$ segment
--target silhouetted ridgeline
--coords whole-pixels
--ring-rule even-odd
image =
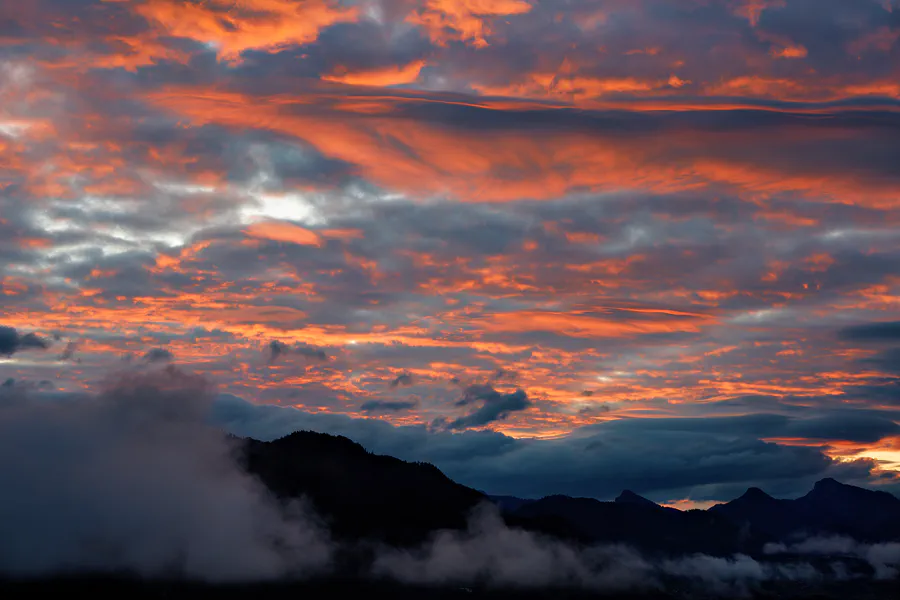
[[[745,523],[764,533],[780,539],[794,535],[814,536],[831,535],[847,536],[861,542],[879,542],[900,540],[900,499],[886,492],[869,490],[842,484],[830,478],[816,482],[813,490],[804,496],[795,500],[781,500],[773,498],[761,490],[753,488],[736,500],[710,508],[709,512],[719,514],[741,524]]]
[[[704,510],[681,511],[660,506],[627,490],[614,503],[555,495],[532,501],[509,497],[490,497],[453,481],[431,464],[406,462],[392,457],[370,454],[360,445],[344,437],[300,431],[272,442],[244,440],[244,463],[279,499],[307,497],[335,535],[344,538],[373,538],[395,544],[417,543],[437,529],[462,529],[472,508],[488,498],[502,510],[507,524],[585,543],[624,543],[645,551],[679,554],[696,552],[724,556],[736,553],[759,554],[767,543],[793,541],[799,536],[847,536],[864,543],[900,541],[900,500],[888,493],[848,486],[829,479],[821,480],[809,494],[797,500],[779,500],[754,487],[736,500]]]
[[[426,463],[409,463],[393,457],[371,454],[360,445],[344,437],[305,431],[295,433],[271,442],[245,441],[243,461],[248,471],[255,475],[280,499],[306,497],[314,506],[317,513],[326,517],[332,534],[342,538],[373,538],[393,544],[421,542],[433,531],[440,529],[459,529],[465,527],[468,515],[474,507],[487,499],[482,493],[454,482],[433,465]]]
[[[778,500],[755,488],[734,501],[705,510],[682,511],[660,506],[627,490],[613,502],[553,495],[537,500],[489,496],[455,482],[432,465],[372,454],[348,438],[303,431],[269,442],[232,438],[236,469],[249,472],[286,507],[285,517],[276,521],[279,530],[303,527],[328,561],[299,560],[305,570],[294,570],[292,559],[275,563],[288,568],[269,582],[244,586],[218,569],[199,569],[231,585],[193,584],[182,563],[163,573],[145,566],[149,579],[115,576],[144,561],[84,562],[104,568],[98,576],[78,575],[88,568],[46,571],[29,581],[0,581],[0,598],[46,595],[145,598],[307,598],[370,595],[398,598],[583,598],[592,597],[644,599],[722,597],[899,599],[896,567],[900,565],[900,545],[884,544],[900,540],[900,500],[891,495],[824,480],[798,500]],[[213,487],[212,502],[226,494],[246,491],[247,483],[258,484],[240,470],[247,482]],[[290,517],[290,504],[301,498],[314,509],[298,520]],[[194,545],[202,562],[211,550],[207,544]],[[321,536],[308,521],[315,518],[324,520]],[[492,501],[503,518],[482,509]],[[286,554],[301,559],[307,547],[300,538],[299,555]],[[227,519],[239,519],[243,513],[232,512]],[[201,542],[212,535],[203,529]]]

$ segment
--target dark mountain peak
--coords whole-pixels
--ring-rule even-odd
[[[333,533],[339,537],[368,537],[394,543],[403,543],[423,540],[433,531],[444,528],[456,529],[464,527],[470,510],[486,498],[480,492],[453,482],[436,467],[427,463],[404,461],[394,457],[373,454],[357,443],[345,437],[306,431],[299,431],[270,442],[246,439],[243,444],[242,461],[249,472],[257,477],[277,497],[283,500],[305,497],[328,522]]]
[[[854,486],[845,485],[832,478],[825,478],[816,482],[813,489],[820,490],[828,490],[830,489],[835,490],[843,488],[849,488]]]
[[[764,502],[772,500],[776,500],[774,498],[758,487],[750,487],[738,500],[754,502]]]
[[[344,436],[328,434],[305,430],[301,430],[289,434],[275,440],[271,443],[278,446],[294,446],[312,449],[318,448],[327,449],[330,451],[339,451],[357,454],[368,454],[368,451],[360,444]]]
[[[841,483],[831,478],[825,478],[815,483],[813,489],[804,498],[812,499],[847,498],[871,498],[878,494],[878,492],[859,487]]]
[[[659,508],[659,505],[629,490],[624,490],[615,500],[616,503],[623,504],[633,504],[643,506]]]
[[[845,502],[875,502],[887,506],[900,506],[900,499],[885,491],[877,491],[842,483],[830,478],[825,478],[815,483],[814,488],[800,500],[806,502],[838,501]]]
[[[876,491],[841,483],[829,478],[817,482],[812,491],[795,501],[796,506],[815,523],[820,531],[847,536],[862,541],[875,541],[900,538],[900,499],[884,491]]]

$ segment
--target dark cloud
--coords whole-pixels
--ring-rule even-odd
[[[508,417],[511,413],[524,410],[532,406],[525,391],[520,389],[510,393],[503,393],[499,392],[489,385],[471,385],[464,390],[463,398],[456,402],[456,406],[468,406],[474,404],[482,404],[477,409],[446,424],[449,429],[456,430],[482,426]]]
[[[799,417],[771,414],[759,414],[731,417],[661,418],[623,419],[593,427],[600,429],[610,429],[622,432],[633,431],[646,435],[656,432],[683,432],[714,433],[718,431],[764,438],[804,438],[813,441],[829,441],[874,442],[900,433],[900,426],[890,417],[876,411],[839,409],[827,411],[823,410],[816,414]]]
[[[888,321],[879,323],[867,323],[863,325],[857,325],[841,330],[841,335],[844,339],[859,342],[900,342],[900,321]]]
[[[900,347],[888,349],[879,353],[873,357],[860,361],[866,364],[870,364],[875,366],[884,372],[900,376]],[[896,389],[896,385],[900,384],[900,379],[892,382]]]
[[[413,375],[409,373],[401,373],[391,380],[389,384],[391,388],[403,387],[407,387],[413,385],[414,381]]]
[[[11,356],[20,351],[35,349],[40,350],[44,350],[50,347],[50,342],[40,337],[34,333],[20,334],[15,328],[6,326],[0,326],[0,355]]]
[[[414,409],[419,405],[419,401],[382,401],[374,400],[363,403],[360,407],[360,411],[371,414],[388,414],[406,411]]]
[[[7,378],[0,386],[2,393],[0,395],[4,401],[8,402],[13,398],[15,394],[27,394],[33,392],[52,390],[56,387],[53,382],[48,380],[33,381],[27,380],[17,380],[13,378]]]
[[[846,340],[859,343],[888,344],[895,344],[900,343],[900,321],[887,321],[862,324],[845,328],[840,331],[840,337]],[[873,382],[866,386],[853,386],[847,391],[864,397],[868,396],[874,399],[886,399],[896,402],[900,402],[900,379],[893,378],[880,382]],[[883,350],[870,357],[861,360],[860,363],[873,366],[885,373],[900,376],[900,346]]]
[[[607,414],[613,409],[607,404],[592,404],[594,405],[586,406],[578,410],[578,414],[583,417],[593,417]]]
[[[320,349],[301,343],[292,346],[277,340],[272,340],[266,347],[266,353],[269,364],[276,362],[281,356],[288,355],[295,355],[319,361],[326,361],[328,358],[324,350]]]
[[[268,354],[269,362],[272,363],[278,360],[281,355],[290,352],[291,348],[286,344],[277,340],[272,340],[266,348]]]
[[[841,330],[840,334],[842,338],[853,341],[866,342],[900,342],[900,321],[894,321],[892,322],[886,322],[870,323],[848,327]]]
[[[174,354],[169,350],[162,348],[153,348],[145,353],[142,358],[146,362],[151,363],[172,362],[175,358]]]

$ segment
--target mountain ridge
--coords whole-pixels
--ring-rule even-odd
[[[374,454],[349,438],[308,431],[299,431],[269,442],[238,437],[240,461],[277,497],[284,501],[304,497],[338,537],[378,539],[399,545],[421,542],[440,529],[464,529],[472,509],[486,501],[494,504],[509,525],[580,543],[625,543],[649,552],[699,552],[723,556],[737,552],[759,554],[767,542],[784,542],[804,535],[847,536],[862,541],[900,541],[900,499],[886,492],[867,490],[826,478],[817,482],[809,493],[795,500],[776,499],[758,487],[750,487],[741,497],[706,509],[680,510],[659,505],[627,489],[612,502],[555,495],[534,500],[505,496],[491,496],[456,482],[430,463],[404,461],[391,456]]]

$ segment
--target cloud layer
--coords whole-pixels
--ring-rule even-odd
[[[171,370],[117,377],[100,396],[68,400],[38,399],[10,391],[0,396],[0,484],[4,491],[0,500],[0,571],[21,577],[57,572],[128,571],[148,577],[184,577],[223,582],[278,578],[324,570],[328,565],[332,548],[325,533],[299,504],[285,511],[260,484],[236,465],[231,443],[222,433],[204,423],[212,399],[202,379]]]

